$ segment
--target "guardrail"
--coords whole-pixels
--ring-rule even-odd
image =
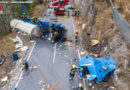
[[[124,36],[128,43],[129,45],[130,43],[130,24],[128,24],[128,22],[123,18],[122,17],[118,11],[117,11],[116,7],[114,7],[112,0],[110,0],[111,5],[113,10],[113,15],[115,22],[117,25],[120,31]]]

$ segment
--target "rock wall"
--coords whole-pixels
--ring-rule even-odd
[[[107,89],[102,89],[105,90],[129,90],[130,88],[130,45],[127,44],[125,39],[124,38],[124,37],[119,31],[117,27],[113,18],[112,12],[112,8],[109,2],[109,0],[74,0],[74,6],[80,10],[81,21],[84,23],[89,22],[88,24],[93,26],[92,28],[92,32],[90,36],[94,36],[98,36],[98,33],[101,32],[101,35],[99,41],[100,42],[97,46],[91,47],[88,43],[88,38],[87,34],[83,31],[82,33],[82,37],[85,43],[87,43],[85,46],[86,50],[90,53],[96,54],[96,56],[103,57],[107,55],[108,54],[110,54],[112,58],[113,58],[116,60],[117,68],[115,72],[115,76],[113,80],[112,78],[112,81],[103,83],[103,87]],[[129,13],[128,10],[130,10],[129,7],[130,5],[129,0],[112,0],[114,1],[114,5],[118,7],[119,10],[118,10],[125,19],[129,22],[129,16],[128,18]],[[111,87],[111,83],[113,83],[113,87],[112,87]],[[110,89],[109,89],[110,87],[112,88]],[[91,37],[89,38],[92,39]]]
[[[74,6],[80,10],[80,16],[84,19],[89,21],[91,25],[92,24],[93,26],[95,18],[95,17],[97,13],[97,11],[94,5],[93,0],[75,0],[74,2]]]

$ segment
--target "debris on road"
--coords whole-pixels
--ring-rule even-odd
[[[64,57],[69,57],[66,55],[64,55]]]
[[[39,84],[42,84],[43,83],[42,79],[40,82],[39,80]]]
[[[65,45],[71,46],[71,42],[69,41],[64,42]]]
[[[37,69],[38,69],[38,66],[35,66],[32,68]]]
[[[23,46],[21,49],[21,51],[25,51],[29,49],[27,46]]]
[[[84,32],[86,25],[86,24],[82,24],[82,29]]]
[[[18,54],[17,53],[13,53],[12,57],[14,61],[16,61],[20,58],[18,58]]]
[[[19,36],[15,36],[17,37],[13,39],[11,37],[10,39],[15,43],[17,43],[15,46],[16,49],[23,47],[23,43]]]
[[[91,46],[97,46],[95,45],[99,44],[99,40],[91,40]]]
[[[6,76],[0,80],[3,82],[8,81],[8,76]]]
[[[79,53],[82,55],[83,55],[86,53],[84,52]]]

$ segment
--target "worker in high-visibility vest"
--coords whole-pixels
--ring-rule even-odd
[[[23,19],[26,19],[26,12],[23,12]]]
[[[23,69],[27,71],[29,68],[29,66],[27,60],[24,60],[23,63]]]
[[[92,30],[90,26],[88,24],[87,26],[87,35],[90,35]]]
[[[77,16],[81,15],[80,14],[80,12],[78,8],[77,10]]]
[[[70,80],[74,80],[73,79],[75,75],[76,69],[77,71],[77,66],[75,65],[73,65],[70,71]]]
[[[78,30],[75,30],[75,39],[77,45],[78,39]]]
[[[77,9],[74,9],[74,13],[76,17],[77,15]]]
[[[26,12],[23,12],[23,16],[27,15],[26,14]]]
[[[80,14],[80,12],[78,8],[77,8],[75,9],[74,10],[75,16],[79,16]]]
[[[33,16],[32,21],[34,24],[36,21],[37,17],[35,16]]]

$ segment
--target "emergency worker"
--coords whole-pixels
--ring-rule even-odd
[[[75,65],[73,65],[70,71],[70,80],[74,80],[73,79],[75,75],[76,70],[77,72],[77,66]]]
[[[75,39],[77,45],[78,39],[78,30],[75,30]]]

